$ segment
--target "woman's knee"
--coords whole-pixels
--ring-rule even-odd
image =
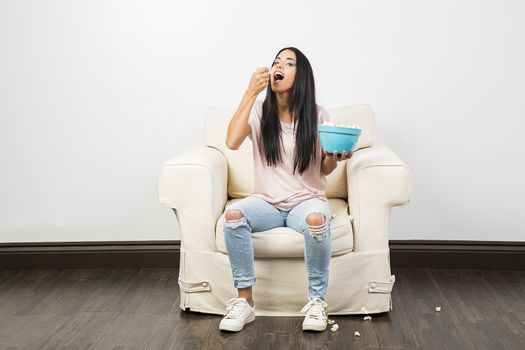
[[[249,227],[246,217],[243,214],[239,209],[229,209],[225,211],[225,216],[224,227],[225,229],[234,230],[241,226],[245,227]]]
[[[228,209],[225,213],[225,219],[228,221],[233,221],[242,219],[244,217],[241,211],[237,209]]]
[[[322,213],[312,213],[307,216],[306,221],[309,227],[310,226],[318,226],[322,225],[326,222],[326,218],[324,214]]]
[[[326,237],[328,232],[328,228],[327,217],[322,213],[312,213],[307,216],[306,221],[308,229],[308,234],[319,241],[321,241]]]

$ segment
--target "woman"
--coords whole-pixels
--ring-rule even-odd
[[[283,226],[291,227],[305,236],[305,258],[308,274],[308,290],[309,300],[301,312],[306,312],[302,330],[324,331],[327,325],[327,306],[326,299],[331,251],[330,225],[332,214],[325,194],[326,176],[336,168],[337,162],[350,158],[353,154],[329,154],[321,149],[317,133],[317,124],[328,120],[328,114],[324,108],[316,104],[314,79],[312,69],[306,56],[296,48],[288,47],[279,51],[270,69],[258,68],[252,77],[240,104],[229,124],[226,141],[227,147],[236,151],[247,137],[251,139],[253,146],[255,180],[252,195],[228,207],[225,213],[224,234],[234,282],[234,287],[238,289],[238,297],[227,301],[227,311],[219,326],[221,330],[240,331],[244,325],[255,320],[255,310],[251,287],[256,281],[254,269],[251,231],[257,232]],[[257,95],[266,87],[267,93],[264,101],[256,100]]]

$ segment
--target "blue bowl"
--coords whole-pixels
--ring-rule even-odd
[[[361,134],[361,129],[345,127],[340,127],[328,125],[318,124],[318,131],[320,138],[320,142],[323,149],[330,153],[336,152],[340,154],[344,151],[348,154],[354,149],[357,143],[358,139]]]

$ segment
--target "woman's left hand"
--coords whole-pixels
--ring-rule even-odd
[[[323,156],[324,158],[328,158],[335,161],[340,161],[347,160],[351,158],[354,152],[352,150],[348,155],[345,150],[340,154],[334,151],[333,153],[329,153],[325,150],[323,150]]]

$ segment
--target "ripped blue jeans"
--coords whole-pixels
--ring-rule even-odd
[[[224,227],[224,238],[232,270],[233,279],[235,288],[245,288],[255,284],[256,280],[254,268],[254,257],[251,233],[269,230],[273,228],[287,226],[303,234],[305,243],[305,260],[308,277],[308,292],[310,300],[317,297],[326,300],[329,274],[329,266],[331,255],[331,233],[330,226],[332,218],[332,213],[329,203],[317,198],[305,200],[288,211],[277,208],[264,200],[254,196],[250,196],[229,206],[225,210],[239,210],[243,217],[236,220],[225,220]],[[315,226],[308,225],[307,219],[310,214],[324,214],[324,224]]]

